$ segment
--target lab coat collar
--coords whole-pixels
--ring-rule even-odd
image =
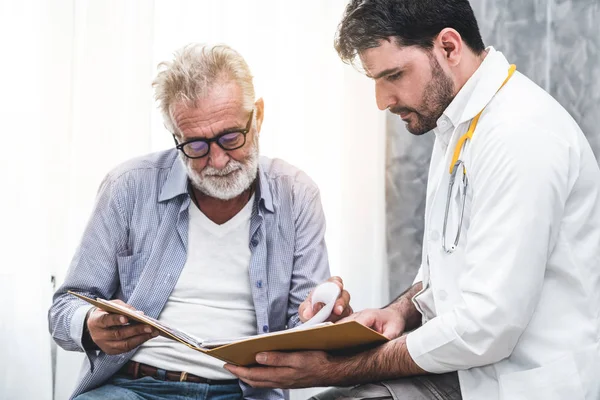
[[[490,46],[486,50],[488,53],[483,62],[460,90],[451,103],[443,113],[452,123],[456,127],[463,123],[472,119],[489,103],[507,77],[510,65],[504,55]]]

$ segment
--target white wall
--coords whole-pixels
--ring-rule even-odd
[[[50,341],[45,315],[51,296],[50,275],[61,282],[88,217],[99,182],[109,169],[130,157],[173,145],[152,99],[151,82],[159,62],[171,58],[172,51],[192,41],[228,43],[244,55],[254,73],[257,94],[265,99],[266,115],[261,140],[261,153],[282,158],[305,170],[320,186],[328,224],[327,238],[332,272],[343,276],[352,295],[355,309],[382,305],[387,299],[384,241],[384,115],[376,109],[372,83],[337,58],[331,42],[345,4],[344,0],[289,2],[274,0],[255,1],[79,0],[0,0],[0,86],[1,168],[4,184],[0,204],[2,214],[0,286],[1,300],[11,306],[2,308],[0,318],[13,324],[0,324],[0,359],[12,362],[0,362],[0,399],[51,399]],[[66,399],[79,372],[80,355],[57,351],[55,399]],[[18,335],[23,340],[16,344],[12,338]],[[34,359],[36,368],[27,368]]]

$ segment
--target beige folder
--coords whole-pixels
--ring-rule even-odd
[[[386,337],[355,321],[351,321],[335,324],[327,324],[301,329],[292,329],[264,334],[243,338],[219,341],[202,341],[184,332],[155,319],[99,298],[95,300],[83,295],[69,291],[69,293],[95,306],[108,312],[123,315],[137,322],[150,325],[157,329],[162,336],[178,341],[195,350],[232,364],[245,366],[255,364],[256,353],[267,351],[285,351],[318,350],[326,351],[357,350],[378,345],[388,341]],[[221,342],[226,343],[215,347],[209,346],[210,342],[215,343]]]

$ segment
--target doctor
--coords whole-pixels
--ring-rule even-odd
[[[525,399],[600,399],[600,169],[579,126],[553,98],[512,66],[502,53],[484,45],[468,0],[351,0],[337,34],[336,48],[343,61],[351,63],[358,57],[368,77],[375,82],[377,107],[398,114],[414,136],[432,132],[436,137],[429,174],[422,264],[413,287],[386,308],[359,312],[351,317],[393,339],[381,347],[352,356],[335,356],[319,352],[271,353],[257,355],[258,368],[226,367],[249,384],[259,387],[343,386],[316,396],[320,399],[351,398],[516,400]]]

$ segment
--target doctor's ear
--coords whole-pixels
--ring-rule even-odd
[[[438,48],[441,51],[444,58],[450,67],[453,67],[459,64],[465,49],[465,45],[460,34],[455,29],[449,28],[444,28],[439,34],[434,41],[434,47]]]

